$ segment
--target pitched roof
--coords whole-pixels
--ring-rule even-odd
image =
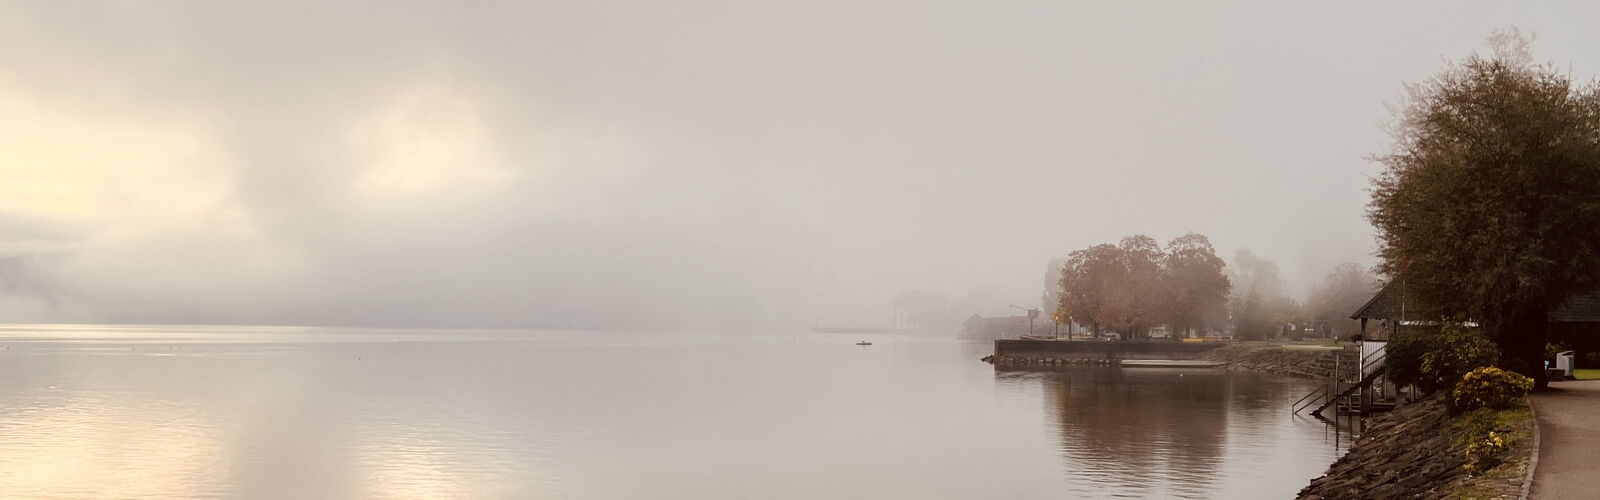
[[[1551,310],[1547,318],[1551,322],[1600,322],[1600,293],[1590,293],[1573,297],[1561,306]]]
[[[1367,302],[1350,316],[1353,319],[1384,319],[1399,318],[1402,308],[1395,296],[1390,291],[1394,284],[1389,282]]]

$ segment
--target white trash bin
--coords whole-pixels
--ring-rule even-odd
[[[1574,351],[1563,351],[1556,354],[1556,369],[1560,371],[1564,379],[1570,379],[1574,378]]]

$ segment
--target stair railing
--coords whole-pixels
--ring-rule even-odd
[[[1360,364],[1362,366],[1358,377],[1363,377],[1367,374],[1367,369],[1372,366],[1386,361],[1386,349],[1380,349],[1372,352],[1363,357]]]
[[[1346,375],[1343,371],[1343,367],[1351,364],[1342,362],[1344,357],[1338,352],[1333,353],[1334,370],[1331,385],[1324,384],[1302,397],[1291,405],[1291,413],[1296,414],[1321,403],[1338,399],[1346,400],[1351,402],[1356,401],[1357,396],[1349,391],[1351,386],[1358,385],[1365,379],[1369,368],[1376,366],[1386,360],[1385,351],[1380,350],[1367,354],[1354,364],[1356,368],[1355,372],[1347,382],[1342,380]],[[1348,385],[1341,387],[1341,382]]]
[[[1320,402],[1323,396],[1326,396],[1329,389],[1328,385],[1321,385],[1315,390],[1307,394],[1291,405],[1291,414],[1297,414],[1301,411]]]

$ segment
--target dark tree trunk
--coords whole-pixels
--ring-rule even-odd
[[[1535,382],[1535,389],[1545,389],[1549,382],[1544,366],[1544,352],[1547,341],[1547,331],[1548,327],[1547,314],[1543,308],[1536,308],[1534,312],[1526,312],[1515,315],[1503,324],[1499,331],[1494,332],[1494,340],[1500,348],[1503,358],[1501,363],[1503,367],[1533,378]]]

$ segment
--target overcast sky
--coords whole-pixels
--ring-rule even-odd
[[[1210,236],[1225,258],[1242,248],[1278,262],[1290,289],[1302,294],[1338,262],[1371,262],[1373,232],[1362,214],[1373,166],[1365,157],[1388,146],[1383,128],[1406,83],[1482,48],[1492,29],[1514,25],[1536,34],[1535,53],[1586,80],[1600,70],[1600,11],[1577,3],[1347,2],[1314,6],[1290,2],[916,2],[521,2],[505,5],[446,2],[7,2],[0,14],[0,321],[69,321],[748,329],[888,321],[890,301],[903,290],[982,291],[998,302],[1037,303],[1047,258],[1137,232],[1165,240],[1193,230]]]

